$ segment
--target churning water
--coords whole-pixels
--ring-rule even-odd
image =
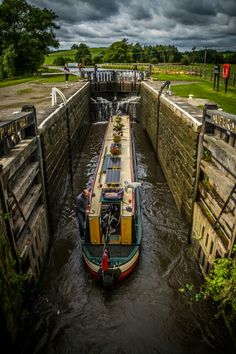
[[[141,97],[139,96],[129,96],[131,97],[126,97],[118,101],[116,98],[112,101],[102,97],[98,97],[95,99],[91,98],[92,113],[93,117],[92,117],[94,122],[101,122],[108,121],[109,118],[113,115],[119,112],[123,114],[127,114],[131,116],[134,121],[136,121],[138,117],[138,110]]]

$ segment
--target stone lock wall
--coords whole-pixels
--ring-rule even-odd
[[[76,159],[85,139],[90,125],[90,90],[89,83],[87,83],[67,101],[66,106],[62,104],[39,126],[39,132],[41,140],[46,191],[48,206],[50,220],[52,225],[56,224],[57,219],[61,208],[59,201],[64,201],[61,197],[65,194],[67,177],[74,171],[76,163]]]
[[[195,114],[199,115],[199,112],[192,111],[190,115],[188,110],[193,108],[187,106],[183,109],[180,105],[167,97],[163,96],[160,102],[160,108],[158,132],[158,138],[157,147],[158,157],[178,207],[188,222],[191,222],[194,186],[196,173],[197,149],[198,140],[201,124],[194,116]]]
[[[151,141],[153,147],[156,152],[157,140],[157,102],[158,92],[154,90],[149,86],[148,85],[143,83],[141,87],[141,92],[140,113],[140,119]]]
[[[170,188],[178,208],[184,216],[189,224],[191,224],[191,220],[194,188],[196,171],[197,151],[198,138],[201,126],[201,112],[188,104],[178,99],[162,94],[160,98],[159,113],[158,110],[158,91],[154,89],[144,82],[141,89],[141,112],[140,114],[141,120],[149,136]]]

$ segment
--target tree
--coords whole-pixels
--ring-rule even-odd
[[[168,63],[174,63],[175,59],[174,55],[172,54],[170,55],[169,55],[168,59]]]
[[[123,39],[123,40],[112,43],[105,54],[104,58],[104,62],[122,62],[120,63],[130,62],[130,58],[129,47],[127,40],[128,39]]]
[[[99,54],[95,55],[94,54],[93,60],[93,64],[99,64],[103,62],[103,56]]]
[[[236,64],[236,52],[232,53],[228,56],[228,59],[226,56],[226,61],[227,63]]]
[[[1,78],[8,77],[14,77],[15,71],[14,61],[16,56],[16,54],[13,45],[10,45],[4,52],[3,50],[2,59],[2,67]]]
[[[77,63],[81,63],[86,65],[90,65],[92,63],[92,59],[91,54],[89,48],[86,44],[82,43],[81,42],[77,49],[77,51],[75,55],[75,60]]]
[[[190,63],[190,62],[189,58],[187,54],[183,55],[183,56],[180,63],[183,65],[189,65]]]
[[[71,50],[74,50],[78,49],[79,46],[76,44],[74,44],[71,46]]]
[[[64,64],[70,62],[71,60],[70,58],[66,57],[59,56],[58,58],[57,56],[53,62],[54,65],[60,66],[64,66]]]
[[[49,47],[57,48],[59,46],[59,42],[57,41],[53,30],[59,28],[56,24],[56,15],[52,10],[44,9],[40,9],[27,3],[26,0],[4,0],[0,6],[0,58],[2,63],[4,57],[9,56],[9,52],[13,53],[12,59],[5,60],[5,64],[3,63],[3,72],[6,77],[13,75],[12,74],[18,75],[35,72],[43,63],[45,55],[49,52]],[[9,65],[11,66],[11,70],[9,72]]]
[[[141,43],[136,43],[133,47],[133,54],[134,62],[143,62],[143,50],[141,45],[139,44]]]
[[[158,64],[159,62],[158,58],[154,57],[150,59],[150,64]]]

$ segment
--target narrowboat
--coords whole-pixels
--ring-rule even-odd
[[[114,115],[109,119],[97,167],[94,178],[90,196],[90,206],[87,212],[86,222],[85,239],[82,245],[82,251],[84,260],[89,270],[96,278],[101,280],[105,288],[109,288],[116,282],[126,277],[134,270],[139,258],[141,246],[142,230],[140,196],[140,189],[141,183],[137,182],[137,172],[135,148],[130,116],[126,115]]]

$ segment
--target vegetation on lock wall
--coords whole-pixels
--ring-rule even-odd
[[[2,336],[4,331],[7,331],[1,341],[10,342],[14,340],[17,334],[17,325],[20,318],[20,313],[22,302],[25,284],[25,276],[18,271],[17,270],[18,265],[13,258],[7,241],[4,236],[6,233],[4,223],[2,216],[1,215],[0,222],[0,307],[1,335]]]
[[[236,256],[236,244],[233,249],[232,256],[228,258],[220,258],[216,259],[209,273],[205,278],[204,283],[199,291],[195,291],[193,284],[184,284],[186,285],[178,290],[193,300],[196,301],[208,300],[212,301],[216,304],[218,311],[217,316],[221,315],[225,317],[232,328],[236,330]]]

